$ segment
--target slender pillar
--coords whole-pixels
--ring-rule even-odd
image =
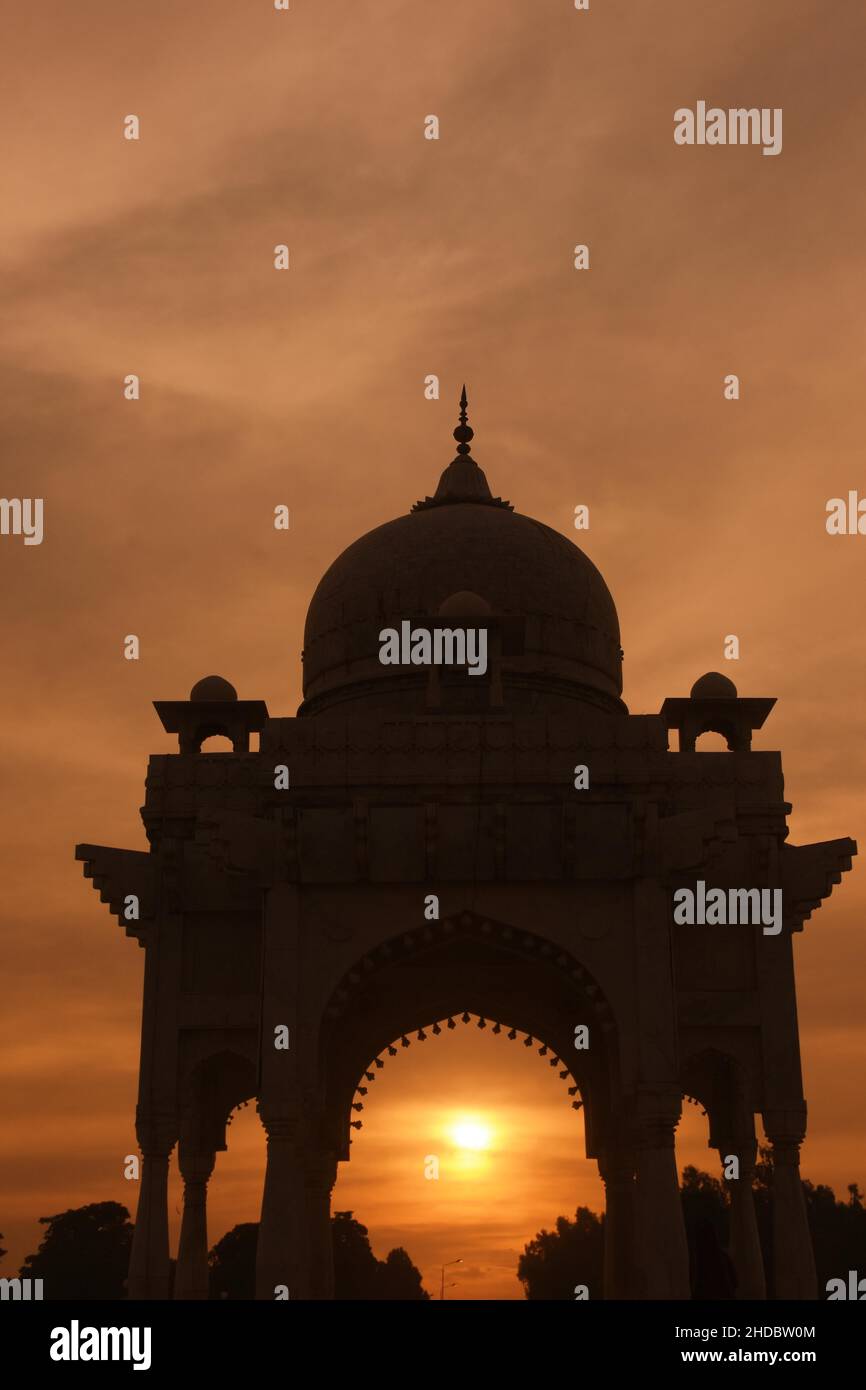
[[[130,1300],[168,1299],[170,1281],[167,1188],[169,1159],[175,1140],[171,1121],[166,1117],[159,1119],[145,1119],[139,1116],[136,1127],[142,1155],[140,1190],[131,1252],[126,1294]]]
[[[267,1161],[257,1248],[256,1279],[256,1298],[271,1300],[278,1298],[303,1299],[309,1297],[308,1231],[304,1153],[300,1138],[300,1123],[298,1118],[262,1113],[262,1119],[267,1135]]]
[[[306,1173],[308,1232],[310,1267],[310,1297],[319,1300],[334,1300],[334,1275],[333,1242],[331,1223],[331,1196],[337,1173],[337,1162],[334,1153],[319,1151],[308,1157]]]
[[[766,1281],[755,1207],[753,1186],[756,1158],[756,1143],[754,1137],[747,1139],[733,1139],[721,1145],[719,1151],[723,1169],[729,1155],[739,1159],[739,1176],[735,1179],[725,1179],[725,1185],[730,1199],[729,1220],[729,1253],[735,1269],[737,1279],[736,1300],[766,1300]]]
[[[653,1088],[642,1092],[638,1099],[636,1209],[636,1234],[637,1296],[646,1299],[690,1299],[690,1289],[688,1248],[676,1165],[675,1130],[681,1111],[681,1098],[678,1091],[666,1088]]]
[[[764,1128],[772,1144],[772,1206],[774,1293],[775,1299],[812,1300],[817,1299],[817,1276],[805,1198],[799,1171],[799,1147],[805,1135],[805,1105],[801,1111],[764,1113]]]
[[[627,1149],[610,1147],[599,1158],[599,1169],[605,1188],[604,1268],[603,1293],[605,1301],[635,1298],[634,1276],[635,1254],[635,1209],[636,1195],[635,1172],[635,1153]]]
[[[193,1148],[181,1141],[179,1148],[179,1164],[184,1183],[184,1204],[175,1276],[174,1299],[179,1300],[207,1300],[209,1277],[206,1202],[208,1181],[214,1168],[215,1152]]]
[[[298,1070],[304,1045],[299,1001],[304,979],[304,965],[300,948],[301,909],[297,884],[278,880],[265,891],[260,1041],[259,1114],[267,1135],[267,1161],[257,1246],[256,1291],[257,1299],[309,1298],[308,1235],[305,1177],[305,1152],[308,1136],[307,1106]],[[275,1047],[275,1031],[283,1026],[289,1029],[289,1048]]]

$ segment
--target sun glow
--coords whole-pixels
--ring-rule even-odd
[[[477,1151],[489,1148],[492,1137],[490,1127],[477,1117],[467,1117],[460,1117],[451,1127],[451,1135],[456,1145],[462,1149]]]

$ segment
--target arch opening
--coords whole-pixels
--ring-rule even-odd
[[[201,754],[218,754],[231,753],[235,750],[232,741],[228,734],[221,731],[204,731],[197,742],[197,751]]]
[[[733,735],[733,731],[724,732],[716,729],[706,729],[695,739],[695,751],[711,753],[731,751]]]
[[[426,1027],[408,1035],[409,1048],[395,1037],[396,1057],[387,1057],[364,1098],[363,1129],[352,1131],[351,1163],[340,1164],[331,1209],[352,1212],[367,1228],[377,1256],[396,1245],[404,1247],[433,1298],[441,1297],[442,1265],[446,1265],[444,1298],[523,1298],[518,1270],[522,1254],[543,1230],[555,1229],[558,1218],[574,1219],[578,1205],[600,1217],[604,1209],[604,1190],[596,1163],[584,1157],[585,1109],[573,1110],[568,1080],[538,1054],[539,1040],[527,1048],[521,1034],[510,1043],[504,1026],[494,1035],[495,1020],[470,1016],[467,1024],[458,1016],[451,1030],[443,1018],[439,1036]],[[593,1282],[592,1297],[601,1297],[601,1288]]]
[[[394,1039],[380,1054],[373,1058],[356,1087],[355,1096],[362,1099],[353,1099],[352,1111],[358,1113],[364,1109],[364,1100],[379,1071],[383,1069],[386,1059],[399,1057],[399,1049],[408,1049],[413,1041],[421,1043],[441,1035],[445,1029],[455,1031],[460,1027],[474,1024],[479,1031],[489,1028],[491,1036],[501,1036],[512,1042],[520,1041],[526,1049],[534,1049],[541,1058],[547,1059],[548,1065],[556,1070],[560,1080],[569,1083],[567,1090],[572,1110],[581,1110],[584,1104],[583,1099],[574,1099],[580,1095],[579,1068],[568,1058],[561,1058],[544,1042],[510,1025],[465,1011],[456,1017],[451,1016],[420,1026],[412,1039],[405,1034]],[[349,1126],[356,1130],[363,1127],[363,1120],[352,1119]]]
[[[568,1070],[585,1106],[587,1154],[597,1155],[618,1083],[616,1028],[612,1010],[597,983],[577,960],[555,943],[536,935],[466,913],[394,938],[362,958],[337,985],[325,1010],[320,1040],[319,1062],[324,1092],[322,1122],[325,1141],[342,1159],[348,1158],[357,1086],[380,1071],[396,1041],[448,1024],[447,1020],[465,1016],[533,1042]],[[586,1030],[588,1046],[575,1047],[577,1028]]]

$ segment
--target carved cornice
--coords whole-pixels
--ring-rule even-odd
[[[857,843],[848,837],[801,846],[783,845],[781,855],[784,919],[786,927],[792,931],[801,931],[805,922],[831,893],[834,885],[841,882],[842,874],[851,869],[853,857],[857,854]]]
[[[150,853],[80,843],[75,850],[75,858],[84,864],[84,876],[91,880],[100,897],[124,928],[127,935],[138,940],[141,945],[145,944],[148,931],[156,915],[157,907],[156,875],[154,858]],[[127,920],[124,914],[126,901],[131,894],[138,899],[138,920]]]

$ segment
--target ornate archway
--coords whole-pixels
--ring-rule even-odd
[[[585,1106],[587,1156],[597,1156],[609,1128],[612,1105],[619,1088],[615,1023],[611,1007],[593,977],[571,954],[537,934],[466,912],[401,934],[383,942],[344,973],[325,1007],[321,1025],[319,1074],[322,1098],[322,1141],[343,1159],[349,1159],[350,1129],[363,1123],[356,1117],[363,1106],[362,1079],[370,1086],[390,1055],[395,1055],[395,1040],[408,1047],[411,1034],[421,1043],[461,1018],[504,1034],[507,1040],[536,1048],[568,1083],[573,1107]]]
[[[310,603],[304,637],[304,701],[295,718],[276,718],[218,676],[197,683],[188,701],[156,701],[163,727],[178,736],[177,752],[151,757],[143,815],[148,852],[80,844],[76,855],[125,931],[146,949],[137,1129],[144,1166],[129,1287],[142,1296],[164,1297],[169,1273],[165,1188],[169,1154],[189,1121],[194,1064],[212,1056],[223,1107],[238,1090],[256,1095],[268,1145],[258,1251],[258,1296],[329,1297],[328,1214],[336,1163],[348,1156],[357,1086],[394,1040],[467,1011],[538,1041],[572,1072],[586,1105],[587,1149],[598,1161],[606,1192],[606,1297],[687,1298],[688,1264],[673,1144],[683,1092],[704,1096],[724,1143],[747,1142],[758,1109],[773,1150],[778,1297],[816,1296],[798,1166],[805,1121],[794,980],[794,938],[851,864],[853,840],[790,845],[780,754],[752,747],[775,701],[740,697],[731,681],[711,673],[653,714],[631,715],[622,699],[622,652],[616,606],[600,572],[574,543],[494,496],[474,459],[464,398],[454,457],[430,497],[352,544],[326,571]],[[717,927],[675,921],[672,894],[698,884],[782,895],[783,915],[769,934],[756,923]],[[380,661],[381,631],[428,632],[443,623],[485,634],[486,670]],[[730,752],[696,753],[694,739],[704,728],[724,730]],[[202,754],[201,739],[215,730],[229,734],[232,753]],[[736,1092],[719,1056],[745,1065],[750,1083]],[[573,1028],[589,1023],[590,1047],[578,1057]],[[445,905],[441,922],[424,919],[430,898]],[[253,1070],[231,1079],[236,1054]],[[186,1241],[179,1283],[189,1275]]]

